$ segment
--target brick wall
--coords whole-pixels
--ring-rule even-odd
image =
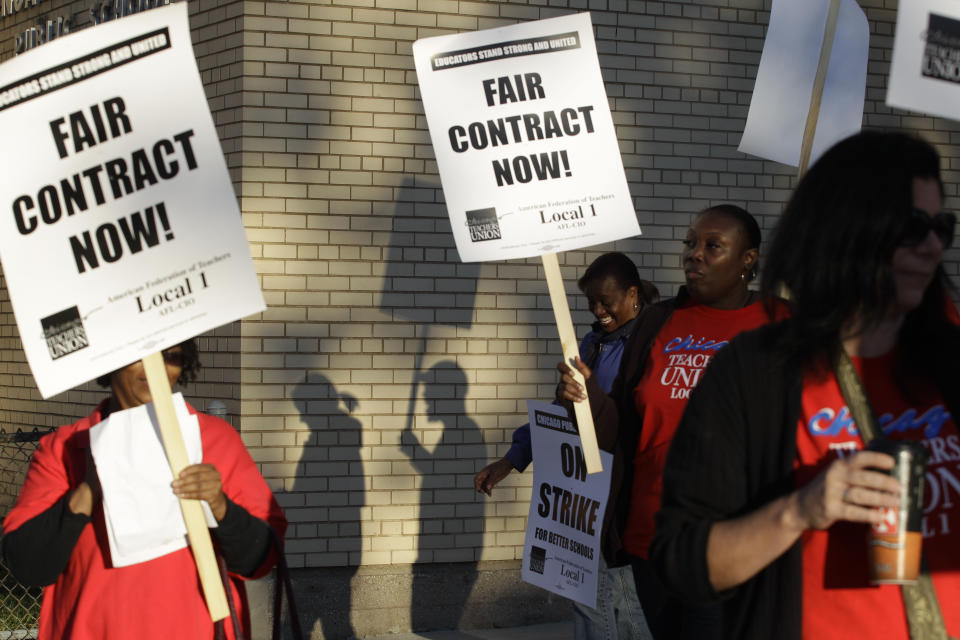
[[[486,499],[472,492],[472,474],[508,449],[511,431],[524,421],[524,399],[552,397],[559,347],[539,260],[461,265],[454,249],[410,55],[414,39],[456,31],[480,29],[588,9],[592,12],[601,64],[643,237],[560,256],[580,332],[590,320],[574,280],[597,254],[614,248],[628,252],[667,296],[683,281],[678,258],[681,238],[693,214],[709,204],[728,201],[743,205],[771,230],[795,180],[795,169],[737,153],[769,14],[769,1],[711,0],[696,3],[611,0],[330,0],[318,2],[201,2],[191,6],[196,53],[237,191],[269,310],[202,338],[207,366],[191,397],[228,399],[235,422],[292,522],[287,549],[294,567],[513,559],[520,555],[532,474],[513,474]],[[934,142],[944,156],[948,208],[958,205],[958,124],[890,110],[883,103],[896,12],[892,0],[862,0],[872,30],[865,125],[913,129]],[[0,427],[60,421],[96,395],[84,390],[47,403],[39,400],[21,358],[8,300],[0,297]],[[947,253],[948,271],[956,276],[958,253]]]

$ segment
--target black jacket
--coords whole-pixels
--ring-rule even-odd
[[[641,418],[636,410],[632,392],[643,374],[654,339],[678,306],[689,298],[682,287],[678,296],[644,308],[636,320],[636,324],[625,346],[618,374],[613,383],[609,395],[604,392],[594,378],[587,381],[587,389],[599,447],[615,455],[611,473],[611,486],[607,508],[604,515],[604,536],[602,542],[603,554],[609,566],[619,566],[631,562],[623,547],[622,538],[629,511],[633,472],[633,461],[639,434]],[[562,405],[573,415],[572,404],[563,400]]]
[[[796,432],[801,409],[802,369],[789,365],[780,345],[789,320],[741,334],[715,356],[699,385],[694,389],[672,443],[665,468],[661,511],[657,514],[655,538],[651,547],[651,559],[664,585],[686,599],[700,601],[723,600],[724,637],[733,640],[801,640],[802,590],[802,555],[800,541],[746,583],[720,593],[714,590],[709,581],[706,557],[707,539],[712,523],[746,514],[795,489],[793,468],[796,457]],[[959,415],[960,399],[955,382],[950,388],[940,385],[944,400],[953,415]]]

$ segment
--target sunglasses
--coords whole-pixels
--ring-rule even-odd
[[[941,212],[931,217],[926,211],[917,208],[913,208],[908,218],[901,237],[900,246],[911,247],[921,244],[926,238],[929,232],[933,231],[945,249],[949,248],[953,242],[956,219],[955,213]]]

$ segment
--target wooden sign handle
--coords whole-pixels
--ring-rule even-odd
[[[180,499],[180,504],[186,525],[189,542],[194,556],[211,619],[215,622],[227,617],[229,613],[224,586],[221,579],[210,536],[200,501]],[[165,450],[174,478],[188,465],[189,461],[172,400],[171,388],[161,352],[148,355],[142,359]]]
[[[820,110],[825,82],[837,26],[841,0],[831,0],[825,27],[824,41],[822,46],[805,126],[801,150],[800,164],[798,170],[798,177],[802,177],[806,173],[809,163]]]
[[[541,255],[550,297],[561,342],[564,360],[570,365],[579,384],[586,387],[583,377],[573,366],[574,359],[579,356],[579,351],[568,302],[556,254]],[[587,470],[588,474],[603,471],[589,400],[573,403]]]

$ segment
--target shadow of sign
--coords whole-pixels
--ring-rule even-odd
[[[391,315],[394,320],[409,323],[418,348],[415,369],[412,373],[407,429],[411,427],[427,343],[431,337],[451,335],[456,328],[470,329],[474,321],[478,279],[481,267],[479,263],[462,263],[456,250],[441,187],[438,182],[407,177],[399,189],[379,306],[380,310]]]

